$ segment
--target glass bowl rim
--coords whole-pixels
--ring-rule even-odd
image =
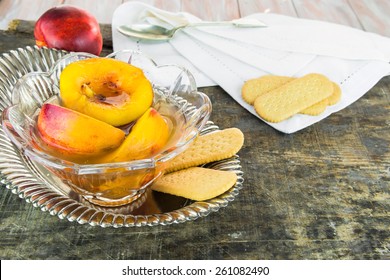
[[[170,151],[165,150],[154,156],[144,159],[121,162],[109,163],[80,164],[57,157],[31,147],[31,146],[16,139],[15,134],[19,137],[21,137],[18,132],[12,133],[4,123],[8,122],[12,125],[7,117],[10,111],[16,109],[18,104],[13,103],[2,111],[2,123],[4,132],[14,145],[26,156],[32,160],[40,164],[58,169],[71,168],[73,173],[80,175],[85,174],[98,174],[106,172],[110,169],[120,169],[124,171],[138,170],[148,168],[155,168],[157,163],[166,161],[180,153],[193,141],[208,120],[211,112],[211,102],[207,95],[196,90],[191,93],[198,95],[203,99],[204,104],[200,107],[207,111],[203,117],[202,125],[196,128],[196,133],[181,145]],[[65,55],[59,59],[52,65],[48,71],[34,71],[26,74],[19,78],[12,92],[16,91],[18,83],[24,82],[34,75],[52,76],[63,61],[78,56],[84,56],[88,58],[93,58],[99,56],[84,52],[72,52]],[[192,74],[185,68],[179,65],[171,64],[158,65],[154,60],[138,51],[132,50],[121,50],[108,54],[106,57],[115,59],[115,56],[120,53],[129,53],[139,55],[151,62],[154,67],[163,67],[165,66],[174,67],[186,72],[194,82]],[[15,97],[14,92],[11,97]],[[169,98],[176,97],[171,95]]]

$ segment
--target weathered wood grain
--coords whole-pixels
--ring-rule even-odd
[[[390,78],[384,78],[363,98],[344,110],[296,134],[286,135],[279,133],[247,112],[219,87],[210,87],[201,89],[211,98],[213,105],[212,119],[222,128],[239,127],[246,137],[245,146],[239,153],[245,176],[245,185],[239,196],[224,209],[193,222],[169,226],[138,228],[103,229],[64,221],[34,208],[5,189],[0,187],[0,258],[5,259],[390,259],[390,196],[388,167],[390,163],[390,128],[384,124],[390,116]]]
[[[387,36],[390,36],[389,28],[385,28],[390,24],[390,17],[386,16],[390,13],[390,6],[389,1],[383,0],[363,0],[359,1],[343,0],[313,0],[234,0],[172,0],[168,1],[164,0],[137,0],[139,1],[162,9],[174,12],[185,11],[193,14],[204,20],[230,20],[260,12],[267,13],[274,13],[305,18],[323,20],[351,26]],[[48,9],[55,6],[63,4],[75,5],[88,10],[95,16],[100,23],[107,24],[111,23],[113,13],[118,6],[125,2],[136,1],[136,0],[100,0],[97,5],[94,1],[84,0],[18,0],[14,1],[8,0],[2,0],[0,3],[0,29],[6,30],[10,21],[15,19],[32,20],[37,20],[40,15]]]
[[[294,6],[297,12],[298,17],[320,20],[346,25],[357,28],[361,29],[362,27],[359,21],[357,16],[350,6],[347,0],[329,0],[325,1],[315,0],[293,0]]]
[[[122,2],[128,2],[135,1],[142,2],[149,5],[162,9],[172,12],[179,12],[181,7],[181,0],[172,0],[168,1],[164,0],[140,0],[142,1],[134,0],[125,0]]]
[[[8,23],[14,19],[37,20],[45,11],[54,6],[61,4],[64,1],[58,0],[49,0],[41,1],[33,0],[35,1],[23,0],[2,0],[0,3],[0,29],[6,30],[8,26]]]
[[[240,11],[241,16],[246,16],[255,13],[270,13],[281,14],[291,16],[296,16],[296,12],[293,4],[291,0],[265,0],[261,1],[251,0],[238,0]]]
[[[182,1],[182,5],[181,10],[187,12],[191,13],[200,18],[204,20],[222,21],[236,19],[240,17],[240,14],[238,9],[238,5],[236,0],[216,0],[212,1],[212,5],[209,0],[198,0],[196,1]]]
[[[99,23],[111,24],[112,20],[112,17],[115,10],[121,3],[122,5],[123,0],[101,0],[92,2],[89,0],[65,0],[62,4],[69,5],[77,6],[84,9],[85,9],[91,13],[96,18]]]
[[[385,0],[364,0],[358,1],[348,0],[349,4],[352,8],[357,16],[364,30],[377,33],[386,36],[390,37],[390,31],[388,27],[390,26],[390,16],[389,18],[390,10],[390,2]]]

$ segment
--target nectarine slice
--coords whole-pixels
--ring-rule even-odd
[[[153,92],[151,84],[141,69],[124,62],[110,58],[92,58],[74,62],[65,67],[60,76],[60,95],[63,106],[77,111],[115,126],[119,126],[130,123],[138,118],[152,105],[153,99]]]
[[[125,134],[122,130],[98,120],[72,110],[53,104],[44,104],[41,109],[37,121],[37,127],[41,140],[56,151],[72,155],[97,155],[100,153],[107,152],[120,146],[124,140]]]
[[[121,162],[133,160],[146,159],[159,153],[168,142],[170,135],[170,128],[165,119],[153,108],[149,108],[136,122],[120,147],[108,154],[98,159],[98,163],[117,162]]]

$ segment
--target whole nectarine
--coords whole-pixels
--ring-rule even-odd
[[[86,52],[97,55],[101,53],[103,41],[99,25],[95,17],[85,10],[76,7],[64,5],[52,8],[48,10],[40,17],[36,23],[34,31],[37,46],[46,46],[46,47],[78,52]]]

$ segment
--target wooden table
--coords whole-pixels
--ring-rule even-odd
[[[252,115],[240,106],[225,92],[219,87],[209,87],[200,89],[211,98],[214,107],[211,119],[222,128],[239,127],[245,135],[245,144],[239,154],[245,179],[244,187],[237,198],[225,208],[195,221],[165,226],[130,228],[99,228],[59,219],[28,204],[3,187],[0,188],[0,259],[390,259],[390,77],[385,77],[362,98],[347,108],[306,129],[291,135],[281,134]],[[320,16],[326,4],[335,12],[327,15],[339,19],[346,24],[355,17],[353,22],[368,30],[375,25],[369,14],[375,12],[382,13],[390,7],[383,1],[217,1],[239,6],[242,14],[263,10],[267,7],[273,11],[293,11],[299,15]],[[31,31],[19,31],[0,31],[0,53],[35,43]],[[169,1],[170,3],[182,3],[182,7],[192,7],[196,1]],[[373,3],[383,5],[381,11],[364,9]],[[224,10],[226,18],[238,16],[237,12]],[[389,17],[382,17],[380,22],[386,27],[390,26]],[[106,43],[103,54],[111,52],[111,45]],[[205,11],[214,15],[219,8]],[[383,34],[389,35],[389,28],[383,28]],[[168,1],[148,1],[162,4]],[[8,1],[1,0],[0,8]]]

